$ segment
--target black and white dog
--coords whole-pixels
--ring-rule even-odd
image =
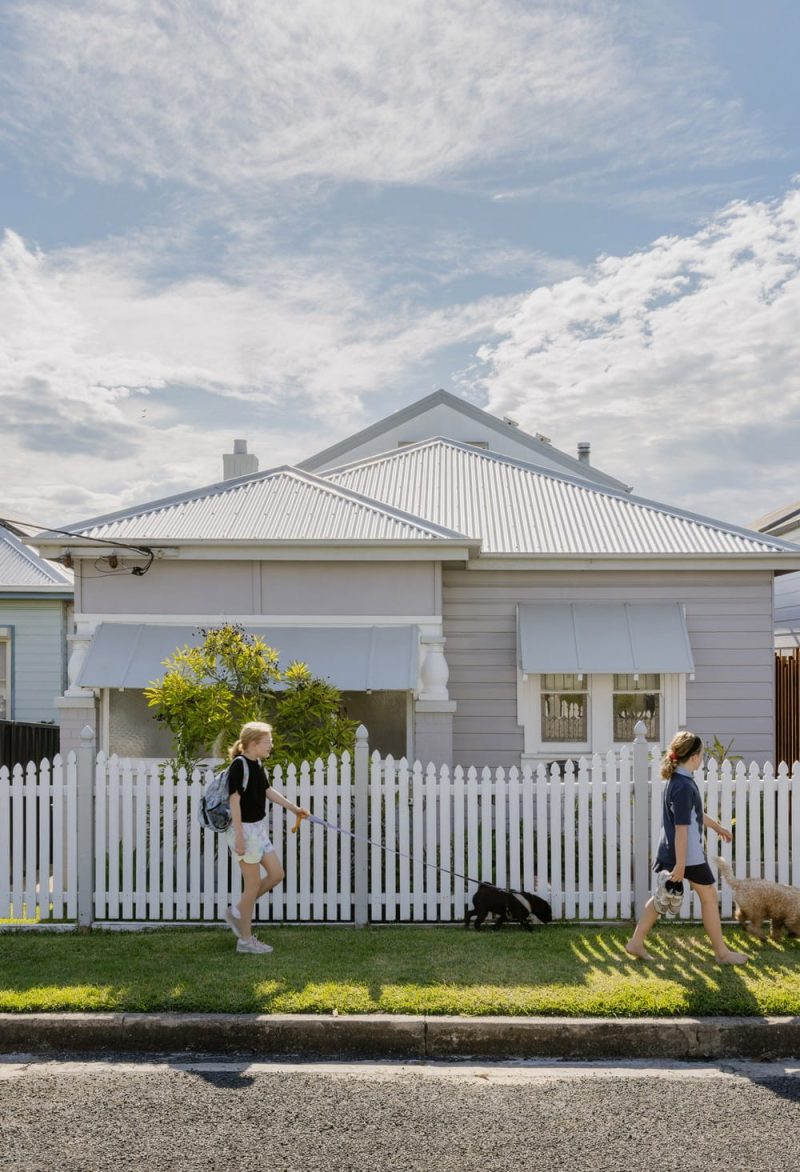
[[[528,930],[532,930],[534,923],[539,922],[546,924],[552,921],[552,910],[549,903],[535,894],[502,889],[487,883],[480,883],[473,897],[473,908],[466,911],[465,918],[465,928],[469,927],[471,919],[475,917],[475,929],[479,931],[489,912],[495,915],[495,928],[499,929],[510,916]]]

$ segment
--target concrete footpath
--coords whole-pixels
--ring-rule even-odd
[[[568,1060],[629,1059],[660,1059],[678,1061],[736,1059],[763,1061],[800,1057],[800,1017],[741,1017],[605,1019],[595,1018],[501,1017],[485,1018],[376,1015],[343,1016],[186,1014],[176,1013],[56,1013],[52,1014],[0,1014],[0,1053],[189,1053],[243,1055],[279,1058],[420,1060],[489,1059],[495,1060],[551,1058]]]

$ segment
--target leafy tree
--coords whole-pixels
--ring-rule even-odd
[[[144,690],[150,707],[156,709],[154,718],[166,725],[172,734],[175,755],[171,764],[191,770],[202,757],[212,754],[221,757],[244,723],[262,719],[273,726],[273,749],[269,763],[285,765],[354,749],[356,722],[347,718],[338,689],[326,681],[312,675],[307,665],[294,661],[281,671],[278,652],[258,637],[246,633],[241,626],[230,624],[218,628],[200,629],[204,643],[195,647],[184,646],[164,661],[167,670],[162,680]]]

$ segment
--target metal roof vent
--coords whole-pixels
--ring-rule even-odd
[[[258,472],[258,458],[253,454],[247,454],[247,441],[243,439],[235,439],[233,453],[223,453],[223,480],[229,480]]]
[[[590,452],[591,446],[589,442],[584,441],[578,443],[577,448],[578,457],[579,461],[586,463],[590,463]]]

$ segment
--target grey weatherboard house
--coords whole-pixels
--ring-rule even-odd
[[[76,539],[43,533],[36,544],[48,557],[71,556],[75,567],[76,606],[69,686],[61,699],[62,749],[74,748],[81,725],[99,723],[101,747],[128,756],[162,757],[169,749],[145,705],[141,688],[161,674],[163,657],[196,637],[196,627],[230,619],[262,634],[287,660],[301,658],[344,690],[350,714],[367,724],[373,749],[439,763],[508,766],[607,750],[630,739],[634,721],[643,716],[651,739],[661,741],[682,724],[704,736],[736,737],[736,751],[761,762],[773,756],[773,582],[775,575],[800,569],[800,546],[635,496],[624,483],[593,467],[583,444],[577,459],[445,392],[437,392],[300,464],[260,472],[240,440],[220,483],[69,526]],[[81,568],[109,555],[98,539],[112,539],[152,551],[152,555],[119,549],[114,573],[84,577]]]

